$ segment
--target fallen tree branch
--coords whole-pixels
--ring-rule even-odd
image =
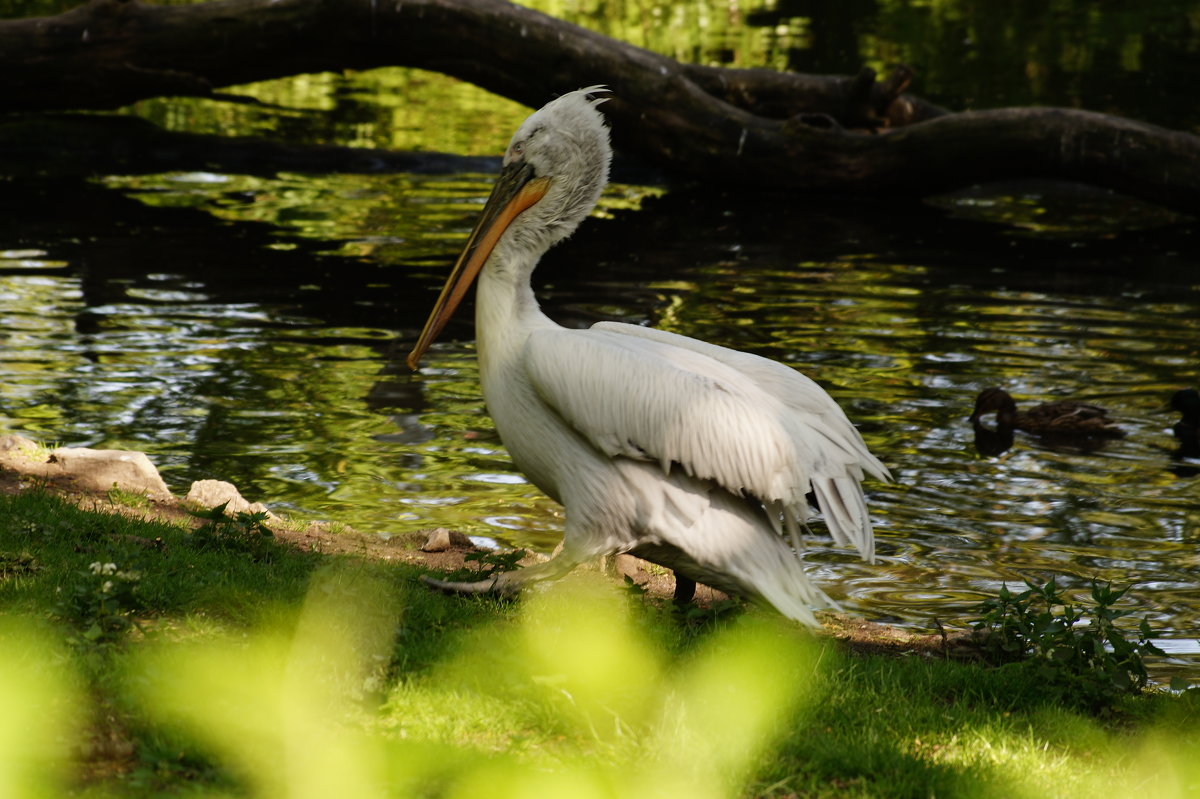
[[[180,6],[151,6],[132,0],[97,0],[56,17],[0,21],[0,94],[7,110],[104,109],[163,94],[212,96],[217,88],[300,73],[399,65],[439,71],[534,107],[566,90],[601,82],[616,92],[606,106],[618,148],[683,174],[726,182],[787,188],[923,194],[996,178],[1039,177],[1079,180],[1177,207],[1200,208],[1200,137],[1114,116],[1067,109],[1027,108],[951,113],[903,92],[912,76],[902,69],[878,82],[873,74],[836,78],[688,65],[501,0],[236,0]]]

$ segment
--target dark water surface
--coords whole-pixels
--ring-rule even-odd
[[[1082,593],[1092,577],[1135,586],[1130,595],[1174,656],[1157,670],[1200,675],[1200,462],[1179,459],[1164,404],[1176,388],[1200,384],[1200,251],[1195,220],[1077,186],[1015,182],[928,200],[767,196],[637,182],[626,173],[575,238],[551,253],[536,276],[548,314],[571,327],[609,318],[648,324],[782,360],[813,376],[839,401],[898,481],[868,486],[882,557],[874,567],[818,544],[807,555],[816,577],[854,613],[928,629],[936,618],[953,625],[1002,584],[1051,577]],[[332,520],[382,535],[445,525],[514,545],[551,549],[561,531],[561,511],[516,473],[482,408],[467,308],[413,376],[401,362],[490,186],[491,174],[475,173],[257,177],[200,172],[55,181],[0,181],[0,429],[62,444],[145,449],[177,493],[201,478],[227,479],[280,512]],[[1063,4],[1048,34],[1028,4],[993,4],[1012,9],[1006,34],[975,4],[864,3],[856,21],[782,3],[732,19],[731,6],[710,6],[706,36],[671,38],[672,25],[634,26],[620,14],[575,7],[579,21],[699,60],[852,70],[851,61],[925,60],[933,100],[1077,103],[1194,129],[1196,106],[1162,100],[1179,75],[1195,74],[1200,13],[1158,3],[1079,19],[1085,4]],[[434,75],[397,70],[345,77],[309,76],[253,89],[291,111],[157,100],[133,110],[177,129],[262,131],[282,138],[485,154],[498,152],[525,110]],[[980,455],[967,417],[980,388],[1001,384],[1023,402],[1074,396],[1109,407],[1129,434],[1100,448],[1064,447],[1019,433],[1002,454]],[[649,5],[666,15],[703,16],[700,6]],[[1023,55],[1001,44],[1035,30]],[[1179,69],[1150,69],[1165,51]]]

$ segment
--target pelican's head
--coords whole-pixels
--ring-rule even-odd
[[[593,208],[607,180],[611,154],[607,125],[597,106],[607,98],[593,96],[606,90],[601,86],[593,86],[564,94],[530,115],[517,130],[505,153],[502,170],[480,217],[466,244],[407,362],[415,370],[425,350],[438,335],[485,264],[491,263],[490,269],[511,274],[512,279],[525,280],[541,255],[550,247],[569,236]]]
[[[547,104],[527,118],[514,134],[505,153],[502,170],[495,192],[507,185],[545,192],[520,215],[522,224],[511,231],[518,234],[504,242],[533,249],[538,254],[570,235],[593,208],[607,182],[611,155],[608,128],[597,106],[609,98],[593,96],[604,87],[595,86],[568,93]]]

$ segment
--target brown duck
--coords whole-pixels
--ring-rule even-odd
[[[997,429],[1017,429],[1040,435],[1058,435],[1120,437],[1125,433],[1108,415],[1106,410],[1094,405],[1068,400],[1040,404],[1023,411],[1018,411],[1014,399],[1004,390],[996,386],[982,390],[977,399],[975,409],[970,418],[973,425],[978,425],[980,417],[992,411],[996,411]]]

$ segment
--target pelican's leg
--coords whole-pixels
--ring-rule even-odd
[[[684,606],[690,603],[694,597],[697,583],[684,575],[678,571],[674,571],[675,587],[673,595],[673,602],[678,606]]]
[[[427,575],[421,575],[420,580],[430,587],[450,593],[469,594],[479,594],[494,593],[500,596],[514,596],[526,585],[534,582],[557,579],[563,577],[577,566],[582,560],[560,553],[543,563],[511,571],[501,572],[482,580],[465,582],[440,580]]]

